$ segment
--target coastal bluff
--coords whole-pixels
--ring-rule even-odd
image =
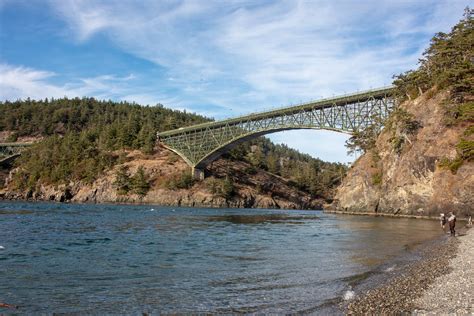
[[[206,207],[257,208],[312,209],[321,209],[325,200],[321,198],[315,198],[291,184],[289,180],[260,169],[252,169],[248,163],[223,159],[216,160],[212,165],[205,180],[188,184],[187,188],[177,187],[170,187],[170,183],[189,173],[189,168],[183,160],[169,150],[160,147],[152,154],[145,154],[138,150],[120,152],[121,156],[125,154],[124,162],[107,171],[90,184],[78,181],[71,182],[67,185],[50,185],[40,184],[35,190],[22,191],[11,188],[14,175],[18,169],[12,170],[5,180],[6,184],[4,188],[0,190],[0,200],[21,200],[87,203],[134,203],[155,204],[167,206]],[[120,168],[126,168],[128,173],[135,174],[141,167],[150,186],[146,194],[141,195],[133,193],[121,194],[116,185],[117,173]],[[232,183],[231,192],[224,194],[218,189],[226,180]]]
[[[446,124],[446,108],[450,106],[449,91],[437,91],[433,88],[417,98],[403,102],[400,106],[401,111],[411,116],[417,127],[413,133],[403,133],[399,123],[395,120],[380,133],[376,140],[374,148],[361,156],[353,165],[337,191],[333,203],[325,207],[329,210],[339,212],[383,214],[436,217],[439,213],[454,212],[459,217],[474,213],[474,162],[466,160],[453,168],[446,166],[446,162],[455,161],[459,153],[459,143],[462,138],[472,142],[473,136],[465,132],[473,124],[468,120],[453,124]]]

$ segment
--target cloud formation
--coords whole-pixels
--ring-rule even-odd
[[[119,77],[112,75],[105,75],[88,78],[77,78],[77,80],[66,83],[62,85],[53,84],[49,80],[57,75],[56,73],[20,66],[15,66],[7,64],[0,64],[0,100],[13,100],[29,98],[34,99],[72,97],[94,96],[101,99],[113,99],[114,96],[119,97],[128,91],[127,82],[134,79],[133,74],[126,77]]]
[[[293,0],[259,1],[248,0],[218,1],[178,0],[174,1],[132,0],[111,1],[105,0],[49,0],[49,8],[66,26],[66,34],[63,29],[57,32],[66,40],[80,47],[99,38],[106,41],[122,52],[155,66],[160,72],[160,80],[132,70],[135,77],[108,74],[66,78],[59,84],[54,79],[62,75],[48,71],[3,64],[0,86],[2,98],[61,96],[91,96],[149,104],[162,103],[166,106],[193,111],[218,118],[228,117],[364,89],[390,84],[393,75],[413,68],[432,35],[438,31],[447,31],[460,18],[465,4],[464,0],[384,1],[367,0],[359,1],[315,1]],[[287,143],[303,151],[322,157],[324,149],[317,145],[323,143],[323,137],[312,141],[296,142],[294,138],[309,139],[310,130],[272,136],[275,141]],[[347,161],[343,144],[345,137],[332,137],[339,150],[331,153],[328,159]]]
[[[392,75],[413,67],[426,44],[426,40],[436,31],[445,30],[454,23],[462,11],[463,1],[450,1],[428,0],[423,2],[337,1],[299,1],[287,0],[267,2],[243,1],[173,1],[167,2],[145,1],[126,1],[114,2],[106,1],[52,0],[52,6],[64,18],[78,41],[84,41],[98,33],[105,33],[110,40],[126,51],[164,67],[173,80],[167,83],[172,86],[178,86],[188,99],[199,93],[203,101],[223,102],[222,106],[237,106],[248,112],[253,106],[252,101],[265,106],[275,105],[279,102],[286,103],[384,85],[390,83]]]

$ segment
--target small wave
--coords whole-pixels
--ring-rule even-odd
[[[147,211],[152,212],[157,211],[153,208],[152,208]]]
[[[4,246],[0,246],[0,250],[2,250],[6,248]]]
[[[395,270],[396,266],[397,265],[392,265],[394,266],[391,266],[385,269],[384,271],[387,272],[391,272]]]
[[[343,298],[345,301],[352,300],[355,296],[355,292],[351,290],[349,290],[344,293]]]

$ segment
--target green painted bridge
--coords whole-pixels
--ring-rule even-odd
[[[33,144],[31,143],[0,143],[0,166],[3,165],[10,163],[13,160],[19,156],[20,156],[21,152]]]
[[[395,106],[395,100],[393,96],[394,87],[390,86],[371,90],[329,98],[264,112],[256,113],[230,119],[200,124],[163,132],[157,134],[160,143],[180,156],[193,168],[193,175],[198,178],[204,178],[203,170],[206,166],[221,155],[241,143],[266,134],[287,130],[298,129],[323,129],[351,134],[355,131],[362,130],[370,125],[376,124],[380,125],[388,116]]]

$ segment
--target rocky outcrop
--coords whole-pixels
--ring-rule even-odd
[[[207,178],[203,181],[198,182],[187,189],[170,189],[167,184],[171,178],[190,171],[185,163],[173,153],[163,148],[158,148],[154,154],[146,155],[138,151],[127,152],[126,162],[116,166],[91,184],[79,183],[71,183],[57,186],[49,185],[40,185],[33,191],[23,192],[11,189],[11,181],[14,169],[6,180],[6,187],[0,191],[0,199],[70,202],[101,203],[145,203],[172,206],[251,208],[317,209],[322,209],[323,199],[312,199],[310,195],[291,186],[287,180],[261,170],[251,169],[249,165],[243,162],[223,160],[215,161],[209,169]],[[141,166],[151,186],[146,195],[129,194],[121,195],[114,184],[117,172],[122,165],[126,167],[129,174],[134,175]],[[213,181],[223,181],[227,176],[233,182],[234,192],[231,197],[227,198],[213,192],[211,188]],[[253,170],[250,174],[249,169]]]
[[[384,129],[377,139],[375,150],[365,154],[356,161],[336,193],[334,201],[327,209],[337,211],[359,213],[379,213],[399,215],[409,215],[435,217],[440,213],[452,211],[461,216],[469,213],[474,214],[474,163],[465,161],[455,174],[446,168],[440,166],[440,162],[445,158],[454,159],[457,155],[456,146],[469,123],[465,122],[448,127],[445,121],[445,110],[442,103],[447,101],[447,92],[435,94],[433,91],[429,91],[415,100],[402,103],[401,108],[412,114],[414,119],[421,125],[416,131],[403,140],[403,146],[397,148],[394,139],[396,132],[394,127]]]

